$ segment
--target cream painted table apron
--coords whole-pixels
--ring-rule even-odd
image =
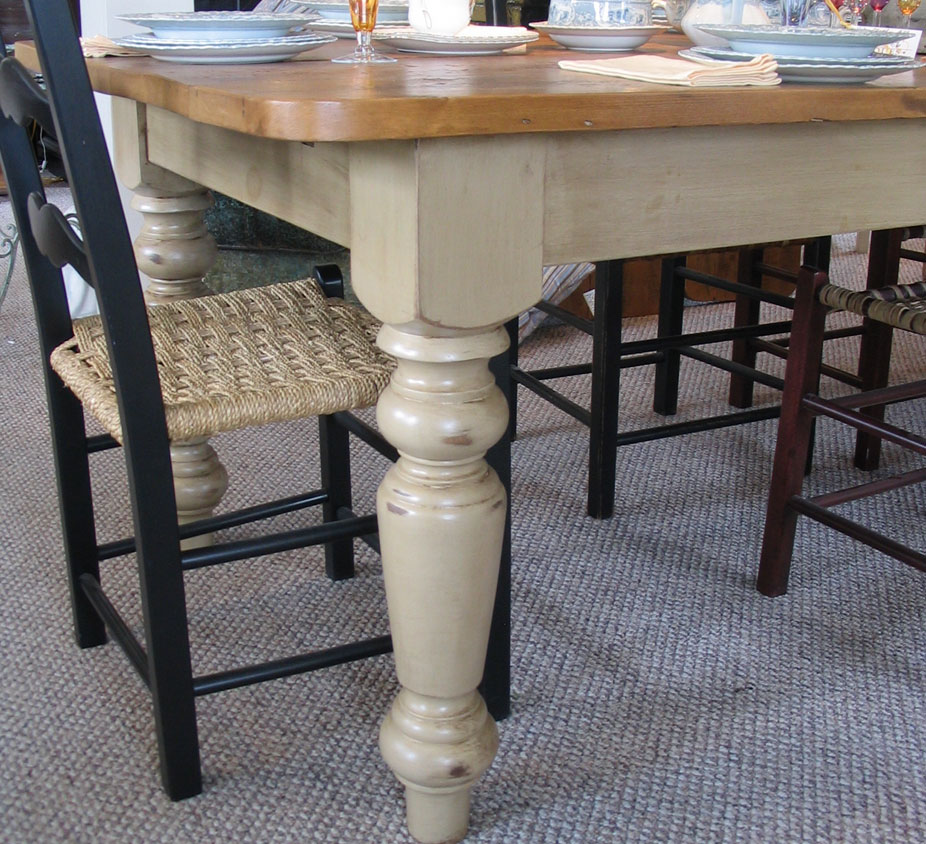
[[[331,64],[320,50],[292,63],[240,66],[188,66],[138,58],[89,61],[94,87],[115,96],[118,174],[168,234],[177,219],[178,260],[191,268],[167,280],[195,279],[203,273],[193,217],[201,212],[203,187],[215,189],[350,248],[353,286],[362,302],[385,323],[379,342],[400,364],[378,407],[379,424],[403,456],[381,483],[378,506],[385,584],[401,690],[380,733],[383,756],[406,788],[409,829],[422,842],[454,841],[466,834],[471,786],[497,754],[497,732],[476,690],[483,667],[505,515],[504,489],[482,456],[505,430],[506,406],[486,364],[507,346],[502,323],[540,298],[542,265],[703,249],[921,223],[926,219],[926,70],[895,76],[874,84],[846,86],[783,85],[774,89],[686,90],[563,72],[555,64],[568,53],[543,39],[522,55],[479,57],[400,56],[395,65],[366,67]],[[664,36],[646,49],[671,52],[686,43],[678,36]]]

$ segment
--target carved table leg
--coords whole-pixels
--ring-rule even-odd
[[[203,213],[214,203],[209,192],[189,182],[189,190],[169,191],[142,185],[137,187],[131,205],[143,215],[144,223],[135,243],[136,260],[140,270],[152,279],[145,294],[148,301],[155,304],[210,294],[202,279],[214,262],[217,254],[217,244],[204,226]],[[179,524],[210,516],[227,489],[227,474],[215,451],[204,437],[189,441],[170,443]],[[188,548],[211,544],[212,535],[203,535],[183,541],[183,547]]]
[[[426,336],[387,324],[380,332],[379,345],[399,360],[397,368],[376,409],[381,430],[400,452],[400,460],[390,469],[379,489],[377,509],[385,582],[398,677],[403,687],[381,728],[380,747],[385,760],[405,786],[409,832],[420,842],[454,842],[464,837],[468,826],[470,788],[493,760],[499,744],[496,727],[476,689],[483,672],[506,515],[506,491],[482,456],[503,435],[507,422],[507,405],[488,368],[489,359],[507,348],[508,338],[503,326],[476,332],[441,330],[442,336]]]

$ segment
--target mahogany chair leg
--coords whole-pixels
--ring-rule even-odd
[[[659,309],[657,332],[658,337],[677,336],[682,334],[683,326],[685,281],[677,276],[676,269],[685,265],[685,256],[665,259],[661,262],[661,276]],[[667,349],[664,353],[664,359],[655,365],[655,373],[653,410],[663,415],[674,415],[677,410],[681,355],[676,349]]]
[[[614,504],[619,406],[622,331],[623,262],[618,259],[596,263],[595,306],[589,448],[588,515],[597,519],[609,518],[613,513]]]
[[[858,374],[861,380],[861,389],[865,391],[886,386],[889,376],[893,331],[889,325],[867,319],[863,320],[863,331],[860,349]],[[869,257],[868,288],[875,289],[897,283],[900,261],[900,251],[902,243],[902,230],[872,231]],[[862,470],[875,470],[880,462],[881,440],[877,436],[859,431],[856,438],[855,465]],[[874,406],[866,409],[862,412],[880,422],[884,417],[884,406]]]
[[[802,267],[799,273],[788,357],[763,541],[757,580],[757,589],[767,596],[783,595],[787,588],[798,513],[789,507],[790,498],[801,491],[807,458],[812,438],[813,416],[803,407],[803,396],[816,391],[819,381],[826,310],[816,297],[820,287],[827,282],[827,274]]]
[[[746,248],[739,250],[737,270],[737,283],[761,288],[762,277],[757,268],[763,257],[763,250],[759,248]],[[751,407],[753,403],[754,381],[746,376],[734,373],[730,377],[729,395],[728,399],[731,406],[743,409]],[[761,301],[744,294],[737,294],[735,298],[734,315],[734,327],[738,327],[759,324]],[[747,338],[739,338],[732,341],[731,358],[733,362],[755,369],[758,353],[753,343]]]

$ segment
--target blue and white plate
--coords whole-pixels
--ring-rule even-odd
[[[178,40],[189,40],[199,42],[210,40],[243,40],[281,37],[294,28],[303,26],[318,18],[318,13],[291,14],[223,11],[213,12],[166,13],[162,12],[118,15],[119,19],[150,29],[156,37]]]
[[[767,54],[784,57],[839,58],[863,58],[871,54],[876,47],[896,41],[904,36],[901,30],[879,27],[825,28],[803,27],[783,27],[779,25],[738,25],[698,24],[699,28],[704,32],[727,41],[733,50],[754,55]]]
[[[222,41],[210,39],[200,41],[159,38],[151,34],[129,36],[114,40],[120,46],[140,50],[162,61],[193,64],[250,64],[282,61],[336,40],[333,35],[311,32],[274,38]]]

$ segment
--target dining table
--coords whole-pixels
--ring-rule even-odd
[[[213,253],[201,245],[205,191],[215,190],[349,248],[351,286],[362,304],[383,323],[377,343],[398,361],[394,375],[377,406],[377,424],[401,455],[380,483],[377,504],[385,586],[400,692],[383,716],[380,753],[405,788],[408,830],[419,842],[456,842],[467,834],[471,787],[491,763],[506,765],[495,724],[479,694],[505,526],[506,490],[484,455],[506,432],[507,406],[488,365],[508,347],[505,322],[539,301],[543,265],[678,253],[918,224],[926,220],[926,68],[855,84],[783,84],[772,87],[686,88],[562,70],[560,60],[588,58],[544,38],[497,56],[395,53],[395,64],[332,64],[344,43],[319,48],[290,61],[261,64],[186,64],[139,57],[89,59],[93,88],[112,97],[116,171],[152,227],[176,246],[159,268],[138,245],[141,268],[164,283],[198,283]],[[664,30],[640,50],[670,56],[689,45],[684,36]],[[28,45],[18,45],[17,55],[38,66]]]

